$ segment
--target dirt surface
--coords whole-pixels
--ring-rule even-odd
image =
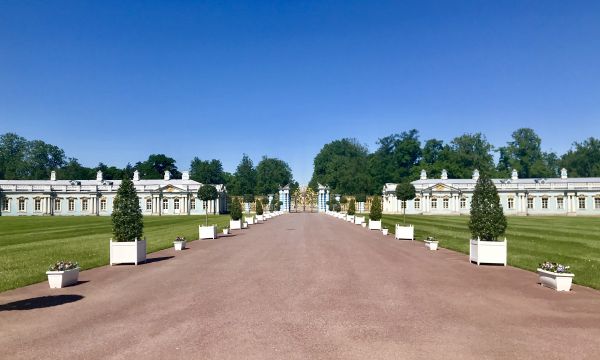
[[[179,252],[170,249],[149,255],[154,261],[136,267],[127,265],[100,268],[82,272],[79,285],[52,291],[45,282],[0,294],[0,359],[126,359],[142,357],[146,359],[509,359],[600,359],[600,292],[576,285],[571,293],[559,293],[537,285],[536,274],[510,267],[477,266],[469,263],[465,255],[445,250],[428,251],[421,242],[401,241],[325,215],[313,214],[287,214],[216,240],[191,242],[187,251]]]

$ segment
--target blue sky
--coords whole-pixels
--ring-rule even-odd
[[[151,153],[164,153],[175,158],[180,169],[186,169],[193,157],[222,159],[226,170],[233,171],[244,152],[258,162],[263,154],[287,160],[301,184],[309,182],[313,159],[324,143],[343,137],[355,137],[375,150],[377,138],[413,128],[420,129],[422,141],[433,137],[448,140],[467,132],[483,132],[496,147],[504,144],[518,127],[533,127],[542,138],[544,149],[565,152],[573,142],[592,136],[600,137],[600,1],[333,1],[222,2],[218,1],[1,1],[0,6],[0,133],[11,132],[56,144],[89,167],[101,161],[119,166],[145,159]]]

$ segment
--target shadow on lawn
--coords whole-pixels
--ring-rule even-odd
[[[50,307],[57,306],[73,302],[78,301],[84,298],[83,296],[79,295],[55,295],[53,296],[46,296],[33,298],[11,302],[6,304],[0,305],[0,312],[3,311],[31,310],[33,309]]]

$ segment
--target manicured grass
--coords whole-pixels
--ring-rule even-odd
[[[508,264],[514,266],[528,270],[535,271],[539,263],[546,261],[559,262],[570,266],[575,275],[574,282],[589,287],[600,289],[600,218],[594,217],[566,217],[508,217],[508,227],[506,235],[508,242]],[[423,240],[428,236],[433,236],[439,240],[439,246],[468,254],[470,234],[468,227],[469,216],[406,216],[406,223],[415,225],[415,238]],[[402,215],[384,215],[382,224],[393,234],[396,222],[402,224]]]
[[[45,272],[50,264],[61,259],[78,261],[83,270],[109,264],[109,240],[112,235],[111,217],[0,217],[0,292],[46,280]],[[144,218],[144,235],[147,240],[148,253],[171,247],[176,236],[182,236],[189,240],[198,239],[198,225],[205,223],[205,216],[157,216]],[[209,215],[209,224],[217,224],[220,229],[229,225],[229,215]]]

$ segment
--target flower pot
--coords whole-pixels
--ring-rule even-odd
[[[368,223],[365,222],[361,223],[361,226],[364,228],[368,227],[367,226],[367,224]]]
[[[384,236],[387,236],[388,234],[388,230],[389,229],[386,228],[382,229],[382,232]]]
[[[47,271],[46,273],[48,277],[49,288],[61,288],[75,284],[78,282],[79,268],[72,269],[63,271]]]
[[[483,241],[478,239],[476,240],[470,239],[470,249],[469,258],[471,262],[475,262],[477,265],[484,264],[501,264],[506,266],[507,262],[507,243],[506,239],[503,241]]]
[[[110,239],[110,265],[116,264],[127,263],[133,263],[136,265],[141,262],[146,262],[146,240],[142,240],[140,241],[136,240],[131,242],[117,242]]]
[[[438,241],[436,240],[424,240],[425,246],[427,248],[430,250],[437,250],[438,248]]]
[[[259,222],[263,222],[264,220],[264,215],[256,215],[256,221]]]
[[[354,223],[358,225],[360,225],[364,223],[365,221],[365,217],[363,216],[355,216]]]
[[[370,230],[382,230],[382,227],[381,220],[377,221],[373,220],[369,220],[368,226]]]
[[[186,248],[186,245],[187,241],[183,240],[181,241],[175,241],[173,242],[175,251],[180,251]]]
[[[217,226],[215,225],[210,225],[208,226],[199,226],[199,239],[216,239],[217,237]]]
[[[346,221],[354,223],[355,219],[355,216],[353,215],[346,215]]]
[[[415,240],[414,239],[414,226],[411,225],[407,226],[402,226],[396,223],[395,228],[395,239]]]
[[[242,229],[242,221],[240,220],[230,220],[230,224],[229,228],[232,230],[238,230]]]
[[[223,231],[223,233],[224,235],[228,235],[229,233],[229,229],[228,228],[224,228]]]
[[[538,268],[537,270],[539,277],[539,283],[543,286],[551,288],[557,291],[570,291],[574,274],[572,273],[557,273],[545,270]]]
[[[242,227],[244,229],[248,228],[248,223],[247,222],[243,222]]]

